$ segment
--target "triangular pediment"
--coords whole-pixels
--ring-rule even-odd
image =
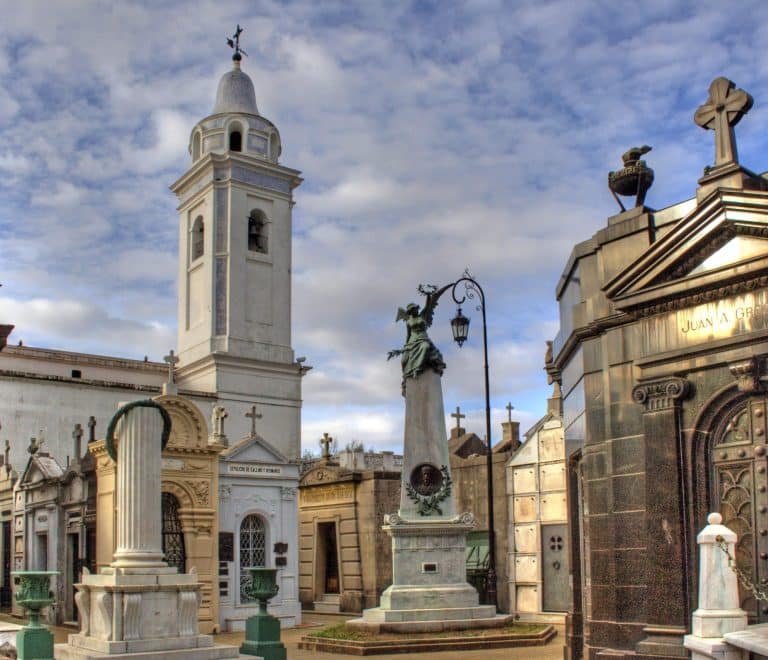
[[[221,454],[222,459],[226,461],[274,463],[281,463],[285,464],[289,462],[285,456],[265,440],[258,435],[250,436],[244,438],[234,445],[223,451]]]
[[[606,285],[603,290],[620,311],[650,306],[660,301],[686,296],[719,287],[734,281],[747,281],[768,271],[768,194],[760,191],[730,190],[717,190],[686,216],[679,220],[674,228],[654,243],[635,261]]]
[[[30,485],[52,479],[60,478],[65,472],[54,458],[45,454],[32,455],[20,480],[20,485]]]

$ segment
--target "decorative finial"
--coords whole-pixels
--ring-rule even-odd
[[[237,24],[236,30],[232,37],[227,39],[227,43],[234,51],[232,58],[234,62],[240,62],[242,58],[242,55],[248,56],[248,54],[241,48],[239,43],[240,35],[244,30]]]
[[[710,84],[708,100],[695,111],[694,122],[705,129],[713,129],[715,134],[715,168],[732,163],[738,163],[738,158],[735,137],[733,128],[751,108],[753,104],[753,97],[743,90],[735,88],[735,83],[724,77],[718,77]]]
[[[654,171],[646,165],[645,161],[640,157],[653,149],[649,145],[631,148],[622,155],[623,168],[617,171],[608,173],[608,185],[623,213],[626,209],[617,195],[628,196],[636,195],[635,207],[643,207],[646,194],[654,180]]]

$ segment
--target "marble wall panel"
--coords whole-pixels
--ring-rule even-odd
[[[536,484],[535,471],[533,467],[522,467],[514,470],[513,481],[514,493],[525,493],[534,492],[536,489]]]
[[[537,526],[533,524],[526,525],[515,525],[514,532],[515,551],[523,553],[528,552],[536,552],[538,548],[538,539]]]
[[[514,512],[515,520],[519,522],[532,522],[536,520],[537,514],[537,496],[520,496],[514,498]]]
[[[532,555],[518,555],[515,559],[515,578],[516,582],[536,582],[538,579],[538,561],[536,556]]]
[[[565,465],[561,463],[540,465],[540,487],[542,491],[560,490],[564,490],[566,486],[565,479]]]
[[[516,586],[516,596],[517,612],[538,612],[538,591],[536,586]]]
[[[555,494],[543,495],[541,498],[541,521],[565,520],[567,516],[566,494]]]

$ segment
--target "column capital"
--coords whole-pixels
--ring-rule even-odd
[[[754,357],[742,361],[729,364],[729,370],[733,377],[736,378],[739,391],[744,392],[755,392],[763,389],[764,365],[764,360]]]
[[[670,377],[638,384],[633,390],[632,397],[635,402],[644,406],[644,412],[651,412],[673,408],[686,397],[690,389],[689,381],[679,377]]]

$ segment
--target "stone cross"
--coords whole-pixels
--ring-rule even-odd
[[[73,432],[72,436],[74,440],[74,451],[75,457],[78,461],[81,457],[81,442],[83,435],[83,429],[81,423],[75,423]]]
[[[95,442],[96,438],[95,436],[96,420],[95,416],[90,416],[87,424],[89,428],[89,443]]]
[[[211,417],[213,431],[213,435],[217,437],[221,437],[225,435],[224,430],[224,419],[228,417],[228,413],[224,407],[219,405],[214,405],[212,411],[212,419]]]
[[[460,412],[460,407],[457,405],[456,412],[451,414],[450,416],[456,418],[456,427],[457,431],[461,429],[461,419],[466,418],[466,415]]]
[[[512,411],[515,407],[510,403],[512,402],[508,402],[506,409],[508,412],[508,422],[512,423]]]
[[[330,446],[334,439],[326,432],[320,440],[319,442],[322,447],[322,458],[326,459],[330,458]]]
[[[753,99],[746,91],[736,88],[734,83],[725,77],[718,77],[711,84],[709,88],[709,96],[706,102],[698,108],[694,116],[695,123],[705,129],[713,129],[715,134],[715,167],[738,162],[737,150],[733,128],[748,111],[752,107]]]
[[[256,437],[256,420],[262,418],[262,414],[256,412],[256,406],[255,404],[251,406],[250,412],[245,414],[246,417],[251,419],[251,437]]]
[[[168,383],[175,383],[175,364],[179,362],[179,358],[175,355],[173,350],[169,350],[169,355],[164,356],[164,361],[169,364],[168,379]]]

